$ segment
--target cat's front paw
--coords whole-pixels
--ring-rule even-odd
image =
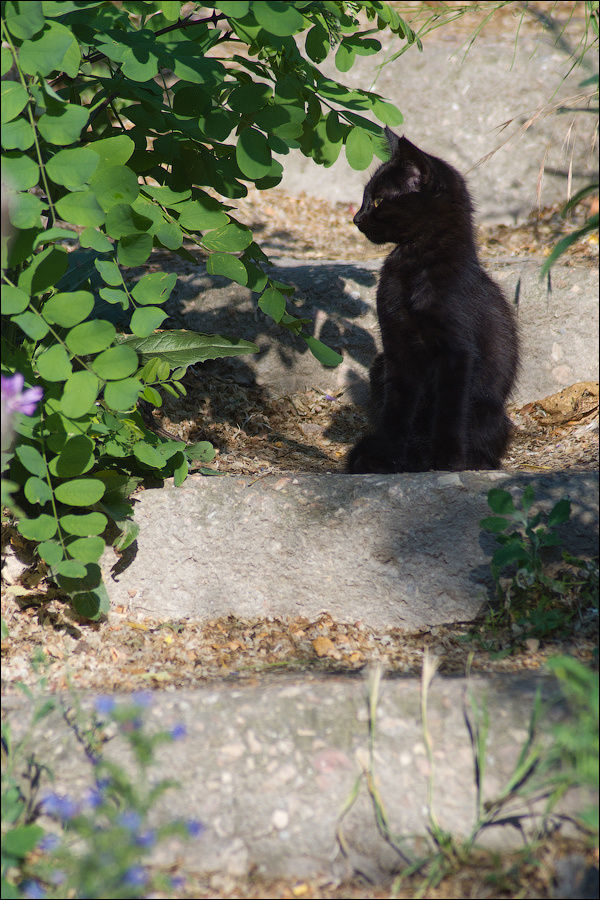
[[[348,455],[346,463],[346,470],[352,474],[364,474],[373,473],[382,474],[402,471],[402,466],[397,447],[392,447],[386,439],[374,434],[364,436],[357,442]]]

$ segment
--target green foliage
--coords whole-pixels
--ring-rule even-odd
[[[373,91],[347,88],[316,67],[335,47],[338,70],[347,72],[357,55],[375,54],[381,46],[373,35],[385,26],[400,37],[411,34],[394,11],[383,2],[250,2],[193,4],[181,19],[181,2],[38,2],[11,0],[2,4],[2,178],[6,181],[11,232],[2,245],[2,374],[22,373],[26,388],[43,387],[43,401],[35,414],[17,419],[15,453],[8,459],[10,492],[20,488],[20,534],[39,543],[39,552],[79,613],[97,619],[109,605],[97,563],[112,530],[120,550],[134,539],[128,495],[146,474],[183,481],[195,449],[158,437],[145,426],[136,408],[140,399],[160,406],[162,391],[184,394],[182,379],[189,365],[222,356],[257,352],[255,344],[222,336],[158,330],[167,316],[164,305],[175,288],[176,276],[159,272],[135,273],[130,269],[147,265],[154,247],[191,259],[185,241],[207,252],[207,272],[226,276],[256,292],[259,310],[301,339],[324,365],[337,366],[342,357],[305,329],[307,323],[286,311],[286,287],[272,281],[264,267],[267,261],[248,228],[235,219],[235,200],[246,195],[248,182],[263,190],[280,183],[282,166],[273,156],[297,148],[323,167],[331,166],[344,146],[349,165],[364,169],[375,155],[386,157],[382,129],[373,119],[398,124],[401,112]]]
[[[534,495],[533,487],[529,484],[522,493],[520,507],[507,490],[493,489],[488,492],[488,504],[494,514],[481,520],[480,527],[494,535],[499,545],[492,556],[491,569],[498,591],[498,604],[489,610],[486,624],[495,630],[507,626],[522,639],[529,637],[546,638],[555,634],[564,634],[579,620],[598,611],[598,567],[596,562],[575,558],[566,552],[562,553],[563,565],[560,571],[550,575],[547,570],[545,551],[560,544],[557,527],[567,523],[571,513],[570,502],[566,497],[559,500],[548,513],[533,511]]]
[[[168,778],[155,782],[147,775],[159,746],[185,737],[185,727],[180,724],[168,731],[151,732],[143,721],[144,709],[152,702],[151,694],[139,693],[118,703],[110,696],[96,697],[94,712],[83,711],[76,695],[72,695],[73,707],[60,710],[84,749],[94,787],[82,798],[43,789],[54,774],[44,765],[42,748],[30,749],[36,724],[60,706],[59,701],[41,699],[21,684],[32,706],[29,730],[16,741],[13,737],[9,720],[2,724],[2,737],[6,758],[2,776],[2,898],[31,897],[61,898],[66,896],[131,898],[148,896],[149,891],[172,892],[173,880],[148,867],[161,841],[177,836],[184,839],[201,835],[204,827],[200,822],[174,819],[154,828],[148,821],[159,798],[168,790],[179,785]],[[131,776],[121,763],[109,758],[104,752],[108,728],[119,734],[129,749],[134,763],[134,772]],[[47,831],[37,822],[42,815],[55,821],[53,827]],[[43,677],[39,687],[46,688]]]

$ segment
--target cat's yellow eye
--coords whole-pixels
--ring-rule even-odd
[[[382,201],[382,198],[376,198],[373,200],[373,204],[376,209],[381,203]]]

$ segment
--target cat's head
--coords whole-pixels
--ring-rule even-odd
[[[458,172],[445,162],[422,151],[404,137],[400,137],[386,127],[385,133],[390,149],[390,159],[380,166],[365,187],[362,205],[352,221],[374,243],[401,243],[418,240],[428,234],[433,235],[453,221],[470,219],[471,204],[464,180]]]

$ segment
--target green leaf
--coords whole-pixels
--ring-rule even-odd
[[[33,257],[33,259],[20,275],[18,281],[18,287],[31,295],[31,296],[42,293],[50,287],[54,287],[66,270],[68,265],[68,255],[62,248],[48,247]]]
[[[90,189],[75,191],[66,195],[55,204],[57,211],[62,219],[76,225],[90,227],[101,225],[105,219],[105,214],[99,205],[95,195]]]
[[[12,0],[7,2],[3,11],[8,29],[16,37],[21,40],[27,40],[33,37],[44,27],[45,21],[40,0],[27,0],[27,2],[16,2]]]
[[[22,536],[29,540],[44,541],[53,537],[57,529],[57,522],[55,518],[47,514],[42,514],[34,519],[28,519],[22,518],[17,521],[17,529]]]
[[[55,569],[55,573],[73,579],[79,579],[85,577],[87,571],[84,563],[77,560],[70,559],[59,562]]]
[[[221,2],[215,2],[214,5],[217,9],[222,11],[228,18],[241,19],[245,17],[249,11],[250,5],[249,0],[230,0],[230,2],[226,2],[226,0],[221,0]]]
[[[160,272],[147,274],[140,279],[131,292],[134,299],[142,305],[161,304],[167,301],[177,281],[177,274]]]
[[[571,513],[571,505],[570,500],[566,498],[563,498],[557,502],[549,514],[548,521],[548,527],[554,527],[563,524],[569,520]]]
[[[155,448],[144,442],[140,442],[134,445],[133,450],[134,455],[140,462],[153,468],[162,469],[165,463],[163,456]]]
[[[41,116],[37,124],[40,133],[45,140],[51,144],[62,146],[74,143],[79,140],[81,133],[87,122],[89,113],[88,108],[68,103],[61,106],[49,106],[47,112]]]
[[[1,293],[1,311],[3,315],[10,315],[17,314],[25,310],[29,303],[29,297],[25,292],[14,286],[2,284]]]
[[[53,541],[46,541],[38,545],[37,550],[38,555],[50,566],[54,568],[63,560],[63,549],[60,543]]]
[[[140,338],[145,338],[152,334],[160,325],[167,316],[166,312],[156,307],[151,307],[137,308],[132,316],[130,326],[133,333]]]
[[[99,288],[99,294],[101,298],[112,304],[120,304],[123,310],[127,310],[130,304],[129,299],[125,291],[111,288]]]
[[[42,317],[37,313],[27,310],[21,314],[12,316],[11,321],[19,327],[31,340],[36,341],[43,339],[48,332],[49,327]]]
[[[500,547],[494,554],[492,558],[492,565],[499,570],[512,563],[521,562],[526,563],[530,560],[526,550],[519,540],[514,540]]]
[[[95,503],[103,496],[105,489],[105,485],[101,480],[93,478],[81,478],[67,481],[55,487],[55,496],[58,501],[67,505],[78,507],[88,507]]]
[[[342,41],[337,50],[335,57],[335,64],[338,70],[345,73],[352,67],[355,59],[355,50]]]
[[[37,249],[39,246],[54,242],[60,242],[67,240],[76,241],[78,236],[75,230],[58,227],[54,227],[46,230],[38,235],[33,244],[33,249]]]
[[[135,149],[135,145],[132,139],[126,135],[122,134],[108,138],[97,140],[88,145],[100,158],[101,162],[107,167],[115,167],[122,166],[128,161]]]
[[[372,106],[373,111],[377,118],[385,124],[391,127],[401,124],[404,120],[402,113],[391,103],[378,98],[373,101]]]
[[[355,126],[349,133],[345,143],[346,155],[349,165],[356,170],[362,170],[368,167],[371,163],[373,156],[373,145],[370,136],[366,131],[359,127]]]
[[[9,209],[9,219],[11,223],[15,228],[24,230],[39,227],[41,224],[40,218],[46,207],[40,198],[32,194],[26,193],[17,193]]]
[[[44,505],[52,499],[52,491],[46,481],[36,476],[31,476],[26,482],[24,488],[24,493],[26,498],[30,503]]]
[[[106,546],[104,540],[100,537],[94,535],[89,537],[80,537],[70,542],[67,546],[67,551],[71,557],[83,563],[94,563],[98,561],[102,555]]]
[[[139,266],[146,262],[152,250],[153,239],[151,235],[146,233],[123,236],[119,241],[117,254],[120,264],[126,266]]]
[[[231,222],[224,226],[206,233],[202,236],[202,243],[207,249],[213,250],[234,252],[244,250],[252,241],[252,231],[236,222]]]
[[[79,418],[89,412],[94,405],[99,391],[99,382],[95,375],[88,371],[84,370],[75,373],[67,380],[60,403],[60,409],[63,414],[71,418]]]
[[[15,448],[15,454],[27,471],[37,476],[45,476],[47,471],[44,458],[36,448],[28,444],[23,444]]]
[[[228,253],[216,252],[212,252],[208,258],[206,264],[206,270],[208,274],[225,276],[231,280],[245,286],[248,281],[248,272],[243,262],[236,257]]]
[[[488,506],[492,509],[493,512],[499,515],[509,515],[515,511],[514,503],[511,494],[507,491],[500,489],[496,489],[492,488],[487,495]]]
[[[144,387],[138,378],[126,378],[118,381],[112,381],[107,384],[104,391],[104,399],[107,405],[112,409],[120,411],[128,411],[135,407],[138,397]]]
[[[296,9],[292,3],[277,2],[277,0],[259,0],[252,4],[252,11],[258,22],[266,31],[278,36],[289,36],[304,29],[304,20],[302,14]]]
[[[0,76],[6,75],[10,70],[13,64],[14,60],[12,53],[8,47],[2,47],[0,59],[1,59],[0,68]]]
[[[34,824],[21,825],[6,832],[2,839],[2,851],[3,855],[12,856],[19,860],[25,858],[38,844],[45,833],[44,829],[38,825]],[[21,6],[27,6],[31,4],[20,3]],[[32,7],[36,4],[31,3]]]
[[[203,334],[185,330],[175,331],[170,330],[146,337],[135,337],[117,338],[122,342],[134,348],[139,356],[142,364],[155,357],[165,360],[173,369],[182,366],[186,367],[205,360],[258,352],[259,348],[254,344],[245,340],[228,338],[220,335]]]
[[[39,375],[47,381],[56,382],[64,381],[68,379],[72,373],[72,366],[69,357],[62,344],[54,344],[44,351],[41,355],[36,358],[35,363]]]
[[[0,88],[1,106],[0,110],[1,116],[0,120],[2,125],[11,122],[23,110],[29,99],[28,93],[24,86],[18,82],[10,81],[2,81]],[[4,143],[4,129],[3,132],[3,145],[6,146]]]
[[[110,605],[108,594],[104,585],[100,584],[95,590],[77,593],[70,597],[70,601],[74,609],[79,615],[92,621],[97,620],[108,614]]]
[[[11,189],[19,191],[26,191],[38,184],[39,177],[39,168],[36,162],[28,157],[21,154],[15,155],[2,155],[2,179],[4,184],[8,185]]]
[[[68,439],[60,453],[51,460],[49,466],[51,475],[56,477],[65,478],[83,474],[91,469],[95,462],[94,451],[94,443],[88,436],[79,434]]]
[[[262,133],[251,127],[247,127],[239,134],[236,149],[236,160],[242,173],[252,180],[265,176],[271,168],[272,161],[271,150],[265,137]]]
[[[120,345],[110,348],[97,356],[91,364],[92,369],[100,378],[110,381],[123,379],[134,373],[138,367],[138,356],[132,348],[125,345]]]
[[[229,218],[221,208],[220,204],[212,198],[207,197],[206,200],[200,199],[186,202],[174,207],[174,211],[179,212],[179,223],[181,227],[193,231],[201,231],[227,225]]]
[[[89,182],[100,161],[98,154],[88,146],[80,148],[59,150],[46,164],[46,170],[51,180],[66,187],[71,191],[83,189]]]
[[[82,536],[101,535],[105,529],[108,523],[108,519],[103,513],[97,512],[93,512],[85,514],[66,514],[60,517],[60,522],[61,528],[66,532],[73,535]]]
[[[107,349],[113,343],[116,333],[115,325],[105,320],[94,319],[88,322],[84,322],[72,328],[66,336],[65,342],[69,350],[74,354],[82,355],[95,354]]]
[[[91,248],[101,253],[112,251],[113,245],[103,232],[91,227],[86,227],[80,235],[79,239],[81,247],[86,248]]]
[[[119,269],[116,263],[111,260],[96,260],[94,264],[97,270],[106,284],[113,286],[122,286],[123,280]]]
[[[509,521],[505,518],[492,516],[481,519],[479,524],[482,529],[494,533],[499,533],[505,530],[510,525]]]
[[[105,226],[107,234],[114,239],[118,239],[125,236],[147,231],[153,223],[151,219],[142,215],[127,204],[119,203],[110,208],[106,216],[106,222]]]
[[[305,341],[314,357],[325,366],[334,367],[340,364],[343,360],[342,356],[319,340],[311,336],[300,334]]]
[[[34,40],[24,41],[19,50],[19,63],[24,72],[31,75],[39,74],[45,77],[54,71],[65,72],[70,78],[75,78],[78,73],[81,57],[78,44],[70,29],[58,22],[47,23],[45,30]]]
[[[177,223],[164,221],[152,229],[155,238],[165,247],[170,250],[177,250],[183,245],[183,234]]]
[[[185,447],[185,454],[189,460],[199,460],[203,462],[209,462],[214,459],[216,452],[212,444],[207,441],[200,441]]]
[[[24,117],[2,125],[2,146],[5,150],[18,149],[24,151],[32,147],[35,141],[35,134],[34,130],[28,121]],[[2,109],[4,116],[6,113],[3,103]],[[14,82],[8,82],[10,85]],[[2,82],[3,85],[7,82]]]
[[[329,35],[326,29],[320,23],[316,23],[309,31],[306,37],[305,47],[307,55],[318,64],[324,61],[328,55],[330,50]]]
[[[106,211],[117,204],[132,204],[140,192],[136,174],[129,168],[123,165],[103,165],[91,178],[90,185],[100,205]],[[93,144],[94,150],[97,145]]]
[[[62,327],[69,328],[77,325],[88,317],[94,307],[94,297],[89,291],[76,291],[68,293],[57,293],[46,302],[42,310],[42,315],[49,323],[58,325]]]
[[[233,90],[229,96],[228,101],[230,108],[236,112],[251,115],[255,113],[266,105],[273,93],[272,89],[268,84],[252,82],[242,84]]]
[[[258,305],[260,309],[278,323],[280,322],[286,310],[286,304],[285,297],[277,290],[273,288],[268,288],[258,300]]]

